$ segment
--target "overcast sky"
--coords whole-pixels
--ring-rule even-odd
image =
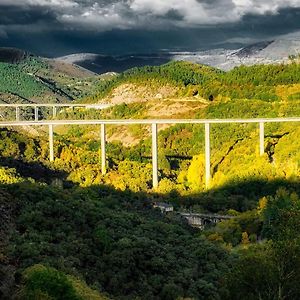
[[[27,49],[41,55],[56,56],[77,52],[90,52],[120,54],[126,53],[158,51],[162,49],[179,50],[188,50],[207,49],[221,47],[236,47],[262,40],[269,40],[287,34],[297,37],[300,30],[300,0],[132,0],[0,0],[0,46],[14,46]]]

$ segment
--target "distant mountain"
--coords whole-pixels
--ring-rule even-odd
[[[172,60],[181,60],[204,64],[222,69],[226,71],[232,69],[237,66],[244,65],[267,64],[276,64],[289,61],[290,55],[298,55],[300,52],[300,40],[293,40],[281,39],[283,40],[265,41],[250,45],[240,49],[234,50],[217,49],[213,50],[190,53],[173,53]]]
[[[223,70],[230,70],[236,66],[243,65],[265,64],[280,63],[288,61],[290,55],[297,55],[300,51],[300,40],[295,40],[281,39],[283,40],[263,41],[258,43],[252,44],[240,49],[231,50],[223,49],[215,49],[206,51],[184,52],[163,52],[155,54],[136,54],[120,56],[112,56],[89,53],[79,53],[57,58],[57,60],[78,65],[99,74],[110,72],[121,72],[134,67],[140,67],[148,65],[153,66],[161,65],[172,60],[178,61],[180,60],[203,64],[219,68]]]
[[[258,54],[263,50],[273,43],[275,42],[273,41],[265,41],[253,44],[252,44],[243,48],[234,54],[237,54],[235,55],[242,58],[247,57],[253,56]]]
[[[91,53],[79,53],[77,54],[72,54],[67,56],[56,58],[57,61],[60,61],[75,64],[96,73],[101,74],[112,72],[120,73],[131,68],[136,67],[140,67],[148,65],[152,66],[159,65],[169,62],[171,59],[170,53],[148,54],[139,54],[119,56],[115,56],[103,55]]]

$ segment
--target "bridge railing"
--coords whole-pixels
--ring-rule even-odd
[[[153,183],[153,187],[156,188],[159,182],[158,173],[158,125],[167,124],[200,124],[204,125],[205,133],[205,182],[206,188],[209,188],[211,179],[211,143],[210,130],[212,124],[257,124],[259,131],[258,141],[260,150],[258,154],[263,155],[265,151],[264,143],[265,135],[265,123],[277,123],[300,122],[300,117],[296,117],[292,118],[270,118],[248,119],[157,119],[153,120],[149,119],[137,120],[132,119],[124,120],[60,120],[28,121],[0,122],[0,127],[34,126],[48,126],[49,130],[49,145],[50,161],[54,161],[54,126],[63,125],[100,125],[101,157],[101,168],[103,176],[107,172],[106,165],[106,125],[135,125],[133,124],[147,125],[151,126],[152,142],[152,161]]]
[[[62,109],[75,109],[79,108],[88,109],[94,109],[98,110],[105,109],[111,107],[111,104],[81,104],[67,103],[43,104],[29,103],[23,104],[17,103],[19,104],[0,104],[0,116],[5,119],[9,119],[13,121],[13,120],[17,122],[22,120],[22,118],[26,120],[42,121],[43,120],[56,118],[59,113]]]

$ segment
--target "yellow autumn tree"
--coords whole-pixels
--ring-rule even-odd
[[[205,161],[203,153],[202,155],[198,155],[194,156],[188,170],[187,175],[187,179],[189,186],[192,190],[199,190],[204,189],[205,185],[204,181],[205,165]]]

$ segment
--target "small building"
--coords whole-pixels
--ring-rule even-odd
[[[174,209],[173,205],[169,204],[170,203],[157,202],[153,204],[153,208],[159,208],[161,211],[161,213],[173,212],[174,210]]]

